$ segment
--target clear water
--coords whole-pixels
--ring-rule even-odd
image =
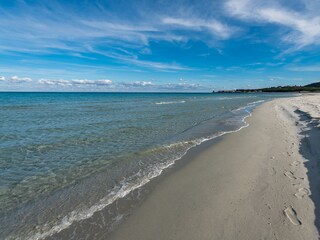
[[[89,217],[95,212],[147,182],[184,155],[188,149],[206,140],[230,131],[234,131],[245,125],[244,119],[256,105],[263,101],[285,95],[273,94],[201,94],[121,93],[0,93],[0,238],[12,237],[31,238],[47,236],[68,226],[73,222]]]

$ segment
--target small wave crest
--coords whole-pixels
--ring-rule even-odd
[[[254,108],[256,106],[261,103],[266,102],[263,100],[258,100],[260,101],[256,101],[249,103],[245,106],[232,110],[232,112],[237,112],[243,110],[245,110],[250,111],[246,109],[249,109]]]
[[[181,101],[169,101],[165,102],[167,101],[161,102],[157,102],[154,104],[158,105],[160,105],[173,104],[183,103],[187,102],[183,100]]]

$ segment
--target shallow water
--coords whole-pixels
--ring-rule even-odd
[[[230,131],[236,131],[245,125],[244,120],[256,105],[271,98],[286,96],[282,94],[209,94],[115,93],[0,93],[0,238],[12,237],[29,238],[42,238],[66,228],[76,221],[83,220],[147,182],[184,155],[189,148]]]

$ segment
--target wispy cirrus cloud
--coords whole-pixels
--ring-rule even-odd
[[[164,63],[160,62],[148,61],[136,59],[127,59],[127,61],[136,65],[141,66],[147,67],[159,70],[160,71],[185,71],[194,70],[195,68],[188,67],[175,63]]]
[[[178,64],[149,60],[143,60],[136,56],[145,53],[151,42],[184,42],[195,39],[209,44],[214,40],[222,40],[227,39],[232,35],[233,29],[226,24],[224,24],[211,17],[203,19],[198,17],[196,21],[192,15],[189,21],[185,18],[170,18],[163,14],[166,11],[159,11],[154,14],[152,18],[144,14],[140,14],[136,6],[133,11],[134,21],[130,15],[125,17],[117,12],[113,12],[104,8],[92,7],[98,5],[92,4],[91,9],[87,14],[79,16],[75,9],[69,9],[67,4],[47,2],[41,4],[35,3],[30,5],[22,1],[16,4],[18,8],[11,11],[2,11],[0,18],[0,29],[1,41],[0,52],[13,53],[48,54],[59,54],[73,56],[81,58],[94,59],[96,58],[85,54],[97,54],[109,58],[120,60],[125,63],[145,68],[163,70],[190,70],[190,68]],[[117,47],[134,51],[135,55],[129,55],[125,52],[115,50]],[[198,34],[190,34],[190,32],[198,31]],[[212,38],[207,38],[208,33]],[[141,4],[141,8],[145,4]],[[106,52],[108,54],[100,54]]]
[[[134,53],[131,51],[120,48],[116,48],[111,51],[102,50],[91,48],[90,51],[116,60],[125,63],[135,66],[145,67],[146,68],[150,68],[159,71],[186,71],[195,70],[195,68],[188,67],[174,62],[168,62],[164,63],[164,62],[153,61],[143,60],[139,59],[138,55]]]
[[[198,19],[182,18],[178,18],[166,17],[162,19],[163,23],[170,26],[172,28],[182,28],[194,30],[200,32],[204,32],[206,31],[210,33],[218,38],[222,39],[226,39],[230,38],[233,33],[235,32],[235,28],[229,26],[218,21],[214,19]]]
[[[288,70],[300,72],[320,72],[320,64],[314,64],[316,65],[300,66],[291,66],[287,67]]]
[[[303,8],[298,11],[281,5],[281,3],[273,1],[264,1],[242,0],[230,0],[226,2],[225,7],[228,14],[234,17],[239,18],[245,21],[251,21],[259,23],[275,24],[282,27],[286,27],[287,31],[281,33],[281,39],[285,42],[290,43],[295,45],[294,51],[309,45],[320,44],[320,18],[319,13],[307,8]],[[314,1],[302,1],[306,4]]]

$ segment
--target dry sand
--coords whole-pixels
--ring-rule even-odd
[[[320,161],[320,95],[303,95],[295,98],[279,99],[263,104],[254,111],[252,117],[247,119],[250,126],[238,132],[226,135],[223,140],[201,152],[192,161],[160,181],[144,203],[131,214],[113,233],[109,238],[113,239],[130,240],[210,239],[319,239],[317,227],[319,223],[320,193],[319,188],[320,182],[318,161]]]

